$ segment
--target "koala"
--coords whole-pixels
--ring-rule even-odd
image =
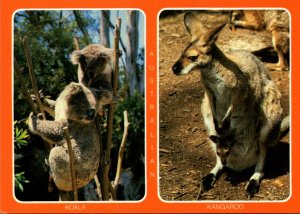
[[[99,135],[94,120],[98,103],[97,101],[99,94],[93,92],[81,83],[71,83],[64,88],[64,89],[53,104],[55,104],[55,121],[43,120],[38,116],[30,114],[28,123],[29,129],[32,133],[39,135],[46,140],[51,142],[56,145],[50,152],[49,158],[50,174],[59,190],[68,191],[72,191],[72,182],[71,178],[69,154],[67,144],[64,133],[63,128],[68,125],[70,135],[72,148],[74,153],[74,158],[75,170],[77,178],[77,187],[79,188],[87,185],[97,172],[100,158],[100,152]]]
[[[72,63],[76,65],[77,64],[79,65],[78,70],[78,81],[89,88],[99,90],[103,94],[101,100],[99,100],[99,108],[101,109],[102,106],[110,103],[113,101],[113,97],[111,81],[112,75],[114,50],[99,44],[91,44],[81,50],[77,50],[72,53],[71,58]],[[118,55],[121,56],[121,52],[119,51]]]

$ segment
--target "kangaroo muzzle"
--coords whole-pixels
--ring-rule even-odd
[[[172,70],[175,75],[181,75],[181,72],[183,68],[181,62],[178,61],[173,65]]]

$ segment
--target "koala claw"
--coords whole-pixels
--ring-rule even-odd
[[[43,93],[43,92],[42,88],[40,91],[39,89],[39,95],[41,100],[43,100],[45,97]],[[37,102],[37,98],[36,95],[32,94],[31,95],[31,99],[35,102]]]
[[[43,114],[42,113],[38,113],[37,117],[39,120],[43,120]]]

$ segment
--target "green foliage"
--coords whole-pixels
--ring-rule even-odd
[[[134,167],[139,163],[142,154],[144,156],[145,144],[145,125],[144,108],[145,102],[144,98],[141,94],[136,92],[133,97],[128,97],[125,99],[119,100],[116,106],[114,114],[113,134],[112,139],[111,159],[110,178],[114,179],[115,175],[118,157],[118,153],[121,142],[123,137],[124,129],[124,111],[126,110],[128,114],[128,122],[130,123],[127,135],[125,150],[122,163],[122,168]],[[107,132],[106,128],[104,128],[101,135],[103,146],[104,150],[106,145],[107,139]],[[105,118],[104,118],[103,124],[107,123]]]
[[[144,97],[140,94],[135,92],[134,96],[128,98],[122,101],[116,106],[115,115],[115,124],[115,132],[121,132],[122,134],[123,129],[124,118],[123,115],[123,111],[127,110],[128,112],[128,117],[130,124],[130,133],[128,137],[128,140],[134,140],[136,136],[144,135]],[[117,136],[116,140],[121,141],[122,137],[122,135],[121,136]],[[131,139],[131,134],[133,138],[134,139]],[[144,139],[139,139],[142,140]]]
[[[23,192],[24,190],[23,184],[28,183],[29,183],[28,179],[27,181],[25,177],[25,172],[19,172],[21,173],[16,173],[15,176],[15,187],[19,190]]]
[[[26,58],[24,53],[24,49],[22,41],[26,35],[29,39],[29,48],[33,64],[33,70],[37,78],[38,87],[43,90],[45,94],[49,95],[55,99],[65,85],[72,81],[77,81],[76,67],[70,61],[69,57],[73,50],[73,38],[76,32],[74,30],[76,27],[74,20],[68,18],[70,14],[65,11],[66,17],[64,17],[62,11],[18,11],[14,17],[14,55],[19,65],[28,88],[31,89],[29,74]],[[15,78],[14,85],[14,106],[19,106],[15,110],[15,119],[20,120],[28,116],[30,110],[22,96],[17,78]]]
[[[116,107],[114,118],[114,134],[113,138],[115,146],[119,146],[121,142],[123,136],[124,126],[124,119],[123,112],[126,110],[128,113],[128,119],[130,124],[126,144],[126,148],[125,150],[126,154],[125,161],[126,165],[133,166],[135,162],[139,160],[141,155],[144,155],[145,131],[145,109],[144,111],[145,102],[144,97],[139,93],[135,93],[134,96],[128,98],[120,102]]]
[[[26,146],[28,145],[28,141],[29,135],[27,130],[22,128],[17,127],[18,121],[14,121],[14,142],[15,148],[19,148],[19,150],[22,146]]]
[[[19,121],[14,121],[14,141],[15,155],[19,154],[15,152],[19,151],[19,153],[22,149],[24,147],[28,146],[29,142],[28,143],[29,137],[28,130],[21,126],[27,125],[26,124]],[[28,183],[30,182],[25,178],[25,172],[18,172],[20,173],[15,172],[15,187],[19,190],[23,192],[24,191],[23,184]]]
[[[139,93],[135,93],[133,97],[128,97],[125,99],[119,100],[116,106],[114,116],[113,139],[114,146],[117,147],[119,146],[122,140],[124,128],[124,113],[125,109],[128,113],[128,120],[130,124],[128,132],[127,141],[126,145],[130,145],[132,142],[137,141],[144,142],[144,133],[145,127],[144,122],[145,124],[144,117],[144,103],[145,101],[143,96]],[[102,129],[102,134],[103,142],[106,142],[106,129]],[[104,119],[103,123],[105,124],[106,120]]]

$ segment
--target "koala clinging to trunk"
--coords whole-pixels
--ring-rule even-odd
[[[79,64],[78,71],[78,81],[84,85],[94,90],[94,89],[99,91],[97,92],[102,94],[101,99],[99,102],[99,109],[100,111],[102,106],[111,103],[113,99],[111,80],[112,75],[113,65],[114,50],[109,48],[104,47],[103,45],[97,44],[91,44],[81,50],[77,50],[72,53],[71,60],[73,64]],[[118,55],[121,56],[121,52],[119,50]]]
[[[94,120],[98,103],[99,94],[93,92],[82,84],[80,83],[69,83],[56,100],[51,102],[55,105],[55,121],[43,120],[31,113],[28,125],[31,132],[39,135],[43,138],[57,145],[50,151],[49,160],[50,172],[58,189],[65,191],[72,191],[72,185],[69,154],[66,140],[64,134],[63,127],[68,125],[75,161],[74,161],[76,176],[77,174],[77,187],[79,188],[87,185],[97,172],[99,163],[100,154],[99,135]]]

